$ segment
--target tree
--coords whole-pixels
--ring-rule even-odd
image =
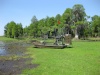
[[[55,22],[55,18],[53,17],[48,17],[48,15],[45,19],[45,26],[43,28],[43,32],[47,35],[49,36],[47,37],[51,37],[52,35],[52,33],[54,29]]]
[[[70,25],[72,20],[72,9],[71,8],[67,8],[64,12],[62,16],[63,19],[65,24],[66,24]]]
[[[9,22],[11,23],[7,23],[6,27],[5,25],[5,31],[4,29],[5,35],[6,37],[13,38],[21,36],[23,33],[23,29],[21,23],[19,24],[17,24],[13,21]]]
[[[78,39],[79,36],[78,35],[77,31],[78,29],[77,28],[78,25],[76,25],[78,21],[84,21],[85,20],[85,16],[86,16],[85,10],[84,8],[83,5],[80,4],[77,4],[73,6],[72,11],[73,11],[73,21],[75,26],[76,25],[75,27],[75,38],[77,38]],[[76,24],[75,24],[76,23]]]
[[[23,35],[26,36],[24,37],[29,36],[29,26],[25,26],[27,27],[23,28]]]
[[[38,26],[38,32],[39,36],[42,36],[44,33],[45,35],[44,30],[43,28],[45,27],[45,19],[41,19],[40,21],[39,19]],[[47,31],[46,29],[45,31]]]
[[[94,15],[92,18],[92,21],[94,21],[98,18],[100,17],[98,15]]]
[[[30,36],[32,36],[37,37],[38,33],[38,21],[36,17],[37,16],[33,16],[32,20],[31,18],[31,23],[29,27],[30,30],[29,31]]]
[[[93,32],[95,37],[98,36],[100,36],[100,16],[94,15],[92,18],[92,22]]]
[[[8,28],[9,23],[7,23],[4,28],[4,34],[7,38],[7,34]]]
[[[59,14],[58,13],[55,17],[55,24],[58,28],[61,23],[61,15]]]
[[[84,5],[79,4],[75,4],[77,5],[74,5],[72,9],[73,11],[73,18],[75,22],[80,21],[84,21],[84,19],[86,15],[85,10],[83,6]]]
[[[54,26],[55,22],[55,18],[54,17],[50,17],[48,21],[48,27],[50,27]]]
[[[18,33],[17,31],[17,36],[22,36],[23,34],[23,28],[21,23],[18,23],[17,25],[17,29]]]
[[[12,27],[12,38],[15,38],[19,36],[17,36],[18,32],[17,25],[15,23]]]
[[[58,21],[60,21],[61,19],[61,15],[59,14],[57,14],[55,18],[56,21],[60,20]]]
[[[33,16],[31,20],[31,22],[32,24],[38,21],[36,17],[37,16]]]
[[[12,21],[8,24],[7,37],[12,38],[14,37],[16,30],[13,28],[17,28],[15,27],[16,25],[17,24],[13,21]]]
[[[55,17],[55,21],[54,28],[57,29],[61,27],[61,22],[62,24],[61,17],[63,17],[59,14],[58,13]],[[55,31],[56,31],[56,30],[55,29]]]
[[[72,20],[73,12],[72,14],[72,9],[71,8],[67,8],[64,12],[62,16],[63,25],[64,29],[64,33],[67,34],[73,34],[70,32],[72,32],[71,28],[72,22],[73,24]]]

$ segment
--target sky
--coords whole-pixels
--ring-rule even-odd
[[[61,14],[62,15],[67,8],[71,8],[76,4],[82,4],[84,6],[86,14],[92,17],[92,16],[96,15],[100,16],[100,0],[0,0],[0,36],[4,35],[4,26],[8,23],[12,21],[16,22],[17,23],[22,23],[23,27],[28,26],[30,25],[32,17],[35,15],[37,18],[39,20],[43,18],[46,18],[46,16],[53,17],[51,16],[55,17],[57,14]]]

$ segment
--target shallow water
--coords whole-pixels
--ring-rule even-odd
[[[12,55],[16,55],[20,56],[24,54],[23,52],[27,49],[25,48],[29,46],[29,44],[20,42],[6,42],[0,41],[0,56],[5,56]]]

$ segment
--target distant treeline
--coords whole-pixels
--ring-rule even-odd
[[[58,14],[54,17],[48,17],[47,15],[47,17],[40,20],[37,19],[36,16],[33,16],[32,20],[31,18],[31,23],[30,25],[25,27],[26,28],[23,28],[21,23],[17,24],[13,21],[12,21],[5,26],[4,35],[7,37],[12,38],[25,36],[24,37],[30,36],[35,37],[42,37],[44,35],[48,35],[48,37],[57,36],[57,35],[72,34],[73,37],[78,36],[79,40],[80,38],[95,37],[100,37],[100,16],[96,15],[95,15],[92,17],[91,17],[87,15],[86,16],[85,9],[83,6],[84,5],[78,4],[77,4],[75,5],[71,8],[67,8],[62,15]]]

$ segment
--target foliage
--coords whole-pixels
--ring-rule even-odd
[[[4,32],[6,37],[13,38],[15,38],[23,35],[23,30],[21,22],[20,24],[17,24],[13,21],[12,21],[6,25],[5,28]]]
[[[85,10],[83,6],[84,5],[79,4],[75,4],[77,5],[74,5],[72,11],[73,9],[73,18],[75,22],[79,21],[83,21],[85,16],[86,16]]]
[[[100,16],[94,15],[92,18],[92,25],[95,38],[96,36],[100,36]]]
[[[73,14],[72,13],[72,9],[68,8],[67,8],[63,14],[62,17],[65,23],[70,25],[71,23]]]
[[[72,34],[73,37],[78,36],[79,39],[83,38],[84,39],[88,37],[88,36],[91,37],[100,37],[100,16],[96,15],[95,15],[92,17],[91,17],[87,15],[86,16],[85,9],[83,6],[84,5],[79,4],[75,4],[72,8],[66,8],[66,9],[62,15],[58,14],[54,17],[55,16],[50,17],[48,16],[42,19],[38,20],[36,16],[33,16],[31,20],[31,23],[27,26],[23,28],[21,23],[14,23],[16,22],[12,21],[11,22],[6,24],[4,28],[5,28],[4,33],[5,36],[11,38],[15,38],[20,36],[29,37],[43,37],[44,35],[48,35],[48,37],[54,37],[56,36],[62,31],[63,34]],[[90,21],[88,21],[89,18],[93,19]]]

